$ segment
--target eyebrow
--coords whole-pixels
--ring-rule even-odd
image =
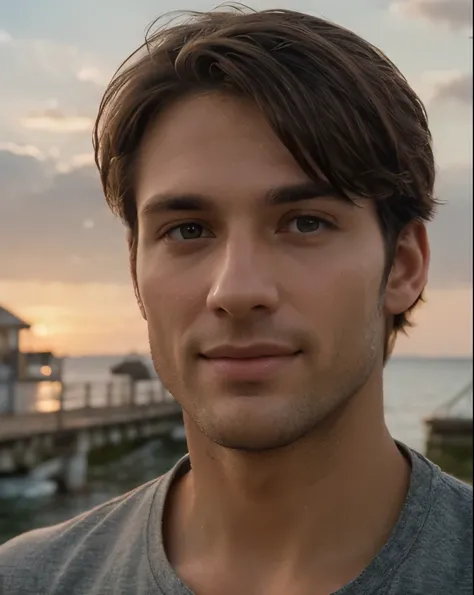
[[[312,200],[322,198],[331,198],[348,202],[345,198],[335,191],[330,183],[322,181],[316,182],[307,182],[300,184],[284,186],[272,189],[265,194],[263,204],[269,206],[278,206],[308,200]],[[207,211],[212,209],[215,205],[213,201],[207,196],[200,194],[187,193],[183,194],[156,194],[148,199],[141,210],[142,214],[148,215],[168,212],[185,211]]]

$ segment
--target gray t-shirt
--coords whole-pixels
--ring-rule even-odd
[[[193,595],[177,576],[167,560],[163,546],[161,529],[165,499],[172,481],[189,470],[190,462],[186,455],[167,474],[132,491],[62,524],[25,533],[0,546],[0,595]],[[443,473],[424,457],[400,445],[403,452],[411,459],[412,473],[408,495],[399,519],[389,540],[378,555],[358,578],[338,591],[337,595],[472,595],[472,488]]]

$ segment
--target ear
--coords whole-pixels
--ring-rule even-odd
[[[387,316],[393,316],[407,311],[416,301],[423,291],[427,282],[430,257],[430,251],[426,227],[422,222],[414,221],[406,226],[402,231],[398,239],[391,269],[386,286],[385,297],[385,308]]]
[[[137,274],[137,240],[136,236],[132,230],[127,230],[127,240],[129,255],[129,267],[133,285],[134,291],[138,306],[140,310],[141,314],[145,321],[147,320],[146,312],[141,298],[138,285]]]

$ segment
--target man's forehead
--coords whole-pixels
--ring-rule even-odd
[[[236,97],[222,96],[216,93],[182,99],[165,109],[147,130],[138,153],[138,165],[141,170],[152,162],[160,162],[172,168],[197,167],[204,169],[216,169],[230,165],[237,169],[240,163],[248,165],[248,161],[258,162],[260,166],[265,162],[284,161],[293,161],[293,157],[278,137],[260,110],[250,102]]]
[[[331,186],[324,181],[313,182],[293,160],[279,160],[251,158],[249,154],[235,155],[235,159],[222,154],[214,156],[203,150],[197,150],[186,154],[177,154],[175,159],[163,152],[161,156],[140,165],[136,179],[136,191],[137,201],[142,205],[153,197],[154,201],[161,197],[198,195],[205,196],[213,200],[223,200],[230,197],[261,200],[272,195],[278,194],[281,188],[299,188],[312,186],[311,192],[318,194],[331,192]]]
[[[306,198],[327,197],[343,198],[342,192],[336,192],[322,172],[313,163],[314,177],[309,177],[288,149],[277,136],[256,106],[237,97],[210,93],[179,100],[168,108],[149,130],[140,151],[137,163],[136,194],[139,210],[150,213],[168,209],[185,210],[184,203],[198,205],[197,211],[238,196],[240,201],[253,199],[268,206],[272,204],[296,202],[291,196],[301,196],[301,190]],[[283,200],[271,200],[272,196],[285,196]]]

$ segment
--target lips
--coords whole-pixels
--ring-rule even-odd
[[[237,382],[257,382],[270,380],[289,370],[288,366],[294,365],[294,362],[299,361],[299,356],[301,352],[288,345],[262,343],[244,346],[228,345],[217,346],[204,352],[200,357],[203,367],[203,372],[211,374],[211,378]]]
[[[257,343],[245,346],[227,345],[216,346],[202,353],[202,356],[207,359],[240,359],[267,358],[275,358],[294,355],[299,351],[287,345],[264,343]]]

